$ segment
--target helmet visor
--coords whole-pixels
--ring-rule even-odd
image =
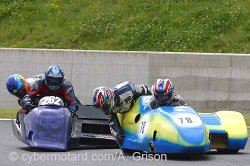
[[[155,95],[156,102],[160,105],[166,105],[170,103],[172,99],[172,93],[168,94],[162,95]]]
[[[51,90],[55,90],[59,89],[63,82],[63,78],[61,77],[52,77],[48,76],[46,80],[47,84]]]
[[[107,114],[110,112],[110,108],[108,104],[107,103],[103,103],[105,104],[102,104],[101,108],[104,113]]]
[[[114,104],[112,100],[105,100],[101,106],[102,111],[106,114],[108,114],[108,113],[112,112],[112,111],[114,108]]]
[[[21,98],[26,95],[26,89],[24,84],[22,87],[21,85],[21,88],[19,90],[15,89],[12,91],[12,94],[19,98]]]
[[[48,76],[47,79],[48,84],[54,86],[61,86],[63,81],[63,78],[61,77],[52,77]]]

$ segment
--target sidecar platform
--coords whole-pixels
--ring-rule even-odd
[[[110,132],[108,120],[102,112],[97,109],[93,107],[89,106],[80,105],[76,115],[79,117],[72,117],[68,109],[60,107],[54,106],[41,106],[34,109],[26,115],[20,115],[20,125],[16,124],[15,120],[12,120],[12,126],[15,137],[22,142],[30,146],[35,148],[39,148],[55,150],[67,150],[71,148],[79,147],[92,148],[118,148],[118,144],[115,138],[112,137]]]

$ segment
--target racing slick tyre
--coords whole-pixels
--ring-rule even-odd
[[[121,150],[122,150],[124,154],[132,155],[135,151],[134,150],[122,148]]]
[[[239,149],[217,149],[217,152],[223,154],[234,154],[238,153]]]

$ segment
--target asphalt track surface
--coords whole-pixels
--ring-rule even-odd
[[[130,155],[125,155],[118,149],[72,149],[66,152],[55,152],[47,151],[35,150],[25,145],[17,140],[14,136],[12,132],[11,121],[4,120],[6,121],[0,121],[0,166],[6,166],[17,165],[22,166],[26,165],[47,166],[59,166],[78,165],[82,166],[87,165],[111,165],[117,166],[124,165],[128,166],[135,165],[149,165],[180,166],[178,165],[185,166],[229,166],[250,166],[250,145],[249,140],[245,149],[236,154],[219,154],[215,152],[211,152],[207,154],[203,155],[187,156],[180,156],[168,159],[165,155],[159,156],[160,155],[152,156],[142,156],[134,154]]]

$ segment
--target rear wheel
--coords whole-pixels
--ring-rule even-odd
[[[219,153],[226,154],[233,154],[238,153],[239,149],[217,149],[218,154]]]

